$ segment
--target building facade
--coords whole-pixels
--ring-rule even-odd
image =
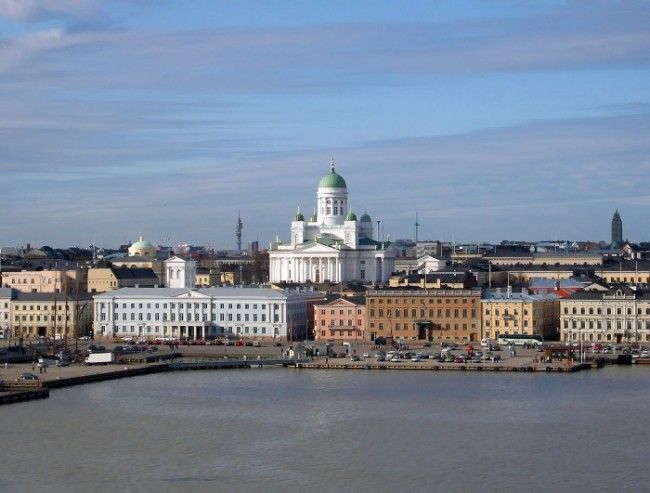
[[[349,209],[347,185],[343,177],[336,173],[333,162],[329,173],[320,180],[317,193],[317,206],[308,222],[299,210],[291,222],[291,238],[289,244],[275,243],[269,252],[270,270],[269,278],[272,283],[284,281],[303,283],[309,281],[316,283],[324,282],[359,281],[366,283],[381,283],[387,281],[394,269],[395,249],[389,242],[380,241],[379,237],[373,240],[373,224],[369,214],[363,214],[360,219]]]
[[[77,284],[80,291],[86,291],[86,282],[87,284],[86,271],[83,269],[70,269],[66,270],[40,270],[12,272],[2,272],[2,286],[15,289],[20,292],[43,293],[60,293],[67,292],[71,294],[77,290]]]
[[[0,339],[12,337],[11,322],[11,301],[14,296],[14,290],[11,288],[0,288]]]
[[[160,281],[152,269],[144,268],[108,267],[110,268],[92,268],[88,270],[88,293],[101,293],[125,287],[154,287],[159,285]]]
[[[593,291],[578,292],[560,301],[560,317],[561,339],[568,342],[581,341],[585,342],[618,343],[638,342],[643,343],[650,341],[650,293],[634,290],[627,286],[616,286],[605,292]]]
[[[307,335],[313,315],[313,305],[325,298],[320,292],[302,290],[283,291],[266,288],[229,287],[214,287],[202,289],[170,288],[127,288],[94,296],[95,313],[94,324],[95,334],[104,337],[136,337],[144,339],[164,338],[169,339],[204,339],[230,335],[240,337],[284,339],[302,339]]]
[[[73,299],[56,293],[25,293],[16,291],[11,301],[11,324],[12,336],[25,338],[44,336],[53,338],[70,337],[77,337],[88,334],[92,320],[92,300],[87,293],[81,293]]]
[[[509,290],[502,291],[498,288],[494,290],[484,290],[481,301],[482,307],[482,338],[496,339],[504,334],[541,335],[546,339],[553,340],[559,339],[559,312],[560,308],[559,301],[560,297],[551,293],[531,294],[524,290],[520,292],[513,292]]]
[[[451,289],[431,290],[414,289],[394,290],[371,290],[366,295],[367,321],[366,330],[367,340],[373,340],[378,336],[397,340],[451,340],[476,341],[480,339],[481,294],[480,290]]]
[[[350,297],[338,297],[327,303],[314,305],[314,319],[313,330],[314,340],[319,341],[363,341],[366,321],[366,305],[364,296],[354,296]]]

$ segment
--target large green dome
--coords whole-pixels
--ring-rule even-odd
[[[334,164],[332,161],[331,165],[331,169],[330,173],[326,175],[320,180],[319,184],[319,188],[347,188],[346,183],[342,176],[341,176],[335,172]]]
[[[372,222],[371,217],[366,213],[365,213],[361,216],[360,221],[361,222]]]
[[[357,219],[357,217],[351,210],[347,215],[345,219],[347,221],[356,221]]]

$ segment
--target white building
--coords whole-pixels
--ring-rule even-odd
[[[177,339],[184,338],[196,340],[232,334],[240,337],[293,339],[304,338],[308,331],[313,305],[324,300],[324,294],[315,291],[299,290],[282,291],[269,288],[235,287],[213,287],[197,290],[182,288],[125,288],[94,296],[94,325],[95,335],[105,337],[135,337],[145,339],[166,338]]]
[[[393,271],[396,253],[393,246],[388,242],[382,242],[377,238],[373,239],[373,224],[369,214],[363,214],[360,219],[349,209],[347,186],[345,180],[336,172],[332,161],[330,172],[320,180],[317,193],[317,206],[308,222],[299,210],[291,223],[291,239],[289,244],[276,243],[269,252],[270,262],[270,282],[322,282],[326,280],[333,282],[349,281],[374,282],[386,282]]]
[[[170,288],[187,288],[191,289],[195,287],[195,282],[197,269],[195,260],[185,260],[177,256],[174,256],[164,261],[166,286]]]
[[[11,301],[15,296],[12,288],[0,288],[0,339],[6,338],[11,336]]]

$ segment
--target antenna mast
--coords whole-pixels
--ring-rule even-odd
[[[415,241],[417,246],[418,241],[418,237],[419,229],[420,224],[418,220],[418,212],[416,212],[415,231]]]

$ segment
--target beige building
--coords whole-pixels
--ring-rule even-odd
[[[63,336],[76,337],[83,335],[88,335],[92,322],[92,298],[85,293],[80,293],[78,301],[69,297],[67,299],[58,293],[30,293],[16,292],[14,297],[11,301],[11,320],[13,337],[29,337],[46,336],[54,338]]]
[[[160,284],[159,279],[151,269],[145,268],[109,267],[111,268],[92,268],[88,270],[88,292],[93,293],[101,293],[114,290],[125,287],[154,287]]]
[[[525,289],[521,292],[513,292],[509,290],[503,290],[497,289],[484,291],[481,299],[482,311],[481,322],[482,326],[481,337],[495,339],[504,334],[541,335],[546,339],[557,339],[559,335],[559,297],[553,293],[535,294],[529,294]]]
[[[198,268],[195,277],[195,286],[198,288],[209,287],[221,284],[221,275],[219,272],[209,270],[211,269],[206,269]]]
[[[43,270],[12,272],[6,272],[2,274],[2,286],[13,288],[20,292],[43,293],[67,292],[72,295],[77,289],[77,282],[79,291],[84,292],[86,289],[86,271],[83,269],[70,269],[68,270]]]
[[[546,253],[524,253],[508,252],[502,254],[490,253],[485,258],[493,265],[501,265],[505,266],[512,265],[535,265],[540,266],[544,265],[548,266],[561,265],[567,266],[571,265],[576,266],[592,265],[593,266],[602,265],[604,257],[600,254],[588,252],[568,252]]]
[[[646,284],[650,283],[650,266],[647,262],[633,261],[623,261],[617,265],[607,268],[594,270],[594,274],[602,279],[605,284]]]
[[[650,341],[650,293],[638,292],[627,286],[616,286],[605,292],[593,291],[578,292],[560,301],[560,317],[561,337],[562,341],[576,341],[610,343],[645,342]]]

